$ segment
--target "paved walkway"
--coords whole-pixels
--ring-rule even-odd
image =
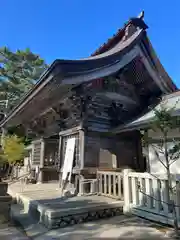
[[[16,197],[16,194],[19,193],[25,192],[27,193],[29,192],[30,194],[35,191],[36,193],[37,198],[38,196],[37,192],[45,190],[47,195],[49,191],[54,191],[58,189],[58,184],[57,182],[51,183],[35,184],[21,184],[20,182],[16,182],[14,183],[10,183],[8,187],[8,192],[11,196]]]
[[[25,235],[25,234],[20,231],[15,227],[11,225],[7,224],[0,224],[0,240],[28,240],[30,239],[26,236]]]
[[[89,223],[77,225],[70,227],[59,229],[49,231],[44,229],[43,226],[37,224],[33,226],[33,225],[28,227],[27,234],[30,237],[35,240],[77,240],[98,239],[135,239],[139,240],[145,239],[143,240],[166,239],[173,239],[172,237],[168,238],[167,234],[169,230],[168,228],[163,228],[156,225],[156,226],[150,222],[136,217],[127,217],[122,215],[114,218]]]
[[[133,239],[140,240],[145,239],[143,240],[166,239],[174,239],[167,236],[168,228],[162,227],[155,225],[150,222],[136,217],[131,217],[120,216],[109,219],[90,223],[88,223],[62,229],[58,229],[49,231],[42,226],[38,224],[29,226],[27,232],[28,237],[22,232],[13,226],[6,224],[0,224],[0,240],[27,240],[31,239],[36,240],[76,240],[99,239]]]
[[[34,240],[76,240],[99,239],[107,239],[105,238],[114,239],[142,239],[147,240],[154,239],[174,239],[171,237],[168,238],[167,234],[170,230],[167,228],[160,227],[148,221],[135,217],[128,217],[123,215],[120,216],[104,220],[76,225],[70,227],[52,230],[48,231],[48,229],[34,221],[24,218],[23,222],[24,226],[27,236]],[[57,184],[34,185],[24,186],[23,190],[20,184],[15,184],[9,187],[9,192],[16,194],[18,192],[23,192],[24,194],[31,195],[32,198],[34,198],[34,189],[36,188],[35,194],[36,198],[40,198],[44,189],[47,195],[51,198],[58,197],[54,195],[55,189],[57,188]],[[26,240],[27,238],[21,233],[16,229],[9,227],[0,228],[0,239],[7,240],[7,239]]]

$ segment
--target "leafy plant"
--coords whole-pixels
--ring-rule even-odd
[[[160,105],[160,109],[154,109],[154,112],[155,116],[153,121],[150,125],[150,129],[157,133],[158,134],[159,142],[154,144],[152,143],[154,139],[152,139],[146,135],[144,136],[143,141],[146,142],[150,142],[151,140],[151,145],[153,148],[156,158],[162,165],[166,170],[168,184],[167,185],[167,189],[169,202],[167,203],[169,208],[171,206],[174,222],[174,228],[177,235],[178,233],[178,224],[175,206],[174,191],[172,176],[171,171],[171,165],[177,161],[179,159],[180,155],[180,143],[179,141],[175,139],[171,139],[171,145],[169,145],[169,138],[170,134],[172,131],[172,129],[178,129],[180,126],[180,120],[179,116],[173,116],[173,112],[175,107],[169,108],[167,108],[165,102],[164,102]]]
[[[16,136],[17,135],[12,135],[10,136],[5,136],[4,138],[3,151],[1,155],[2,158],[7,160],[7,162],[11,165],[13,165],[17,163],[17,162],[21,162],[23,160],[25,153],[25,146],[22,139]]]

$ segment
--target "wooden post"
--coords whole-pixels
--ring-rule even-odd
[[[139,202],[140,206],[144,206],[145,204],[145,196],[146,198],[145,193],[145,180],[144,179],[140,177],[139,180],[140,185],[139,194]]]
[[[153,198],[152,193],[152,180],[148,178],[146,178],[145,181],[146,187],[146,191],[147,205],[148,209],[152,209],[153,205],[152,202],[152,196]]]
[[[180,214],[180,182],[178,182],[180,181],[176,182],[176,211],[177,217],[179,220]]]
[[[61,176],[62,178],[61,169],[61,159],[62,153],[61,155],[62,143],[62,137],[63,136],[59,135],[59,139],[58,154],[58,166],[57,166],[59,173],[59,188],[61,188],[62,183]]]
[[[157,179],[153,179],[153,185],[154,197],[155,201],[154,199],[155,203],[155,209],[157,213],[159,213],[161,209],[160,198],[160,181]]]
[[[124,176],[123,180],[124,184],[123,190],[124,188],[124,201],[123,212],[126,214],[130,213],[131,208],[130,205],[131,201],[130,203],[130,191],[129,176],[129,172],[132,170],[128,169],[124,169]]]
[[[43,178],[43,173],[42,169],[44,166],[44,159],[45,147],[45,143],[44,139],[41,139],[41,144],[40,159],[40,167],[39,165],[40,168],[38,180],[38,182],[42,183],[44,179]]]
[[[112,176],[110,172],[108,175],[108,186],[109,184],[108,189],[108,195],[112,195],[112,192],[111,189],[112,191],[111,186],[111,176]]]
[[[31,168],[32,170],[32,166],[34,165],[34,149],[35,145],[34,147],[34,142],[32,142],[32,150],[31,163]]]
[[[79,180],[79,195],[83,195],[84,193],[84,183],[83,182],[84,178],[81,174]]]
[[[138,181],[137,177],[133,177],[131,178],[132,184],[132,195],[133,205],[135,205],[135,206],[139,204],[139,194],[138,185]]]
[[[167,180],[161,180],[161,199],[164,213],[167,215],[169,212],[169,208],[168,204],[169,202],[168,191],[168,187],[167,183],[168,184]]]
[[[62,136],[59,136],[59,140],[58,151],[58,167],[60,170],[61,160],[61,156],[62,142]]]
[[[112,154],[112,168],[116,169],[117,167],[117,156],[114,154]]]
[[[84,130],[80,129],[82,130],[79,130],[79,138],[80,142],[79,145],[80,159],[80,169],[83,169],[84,167],[84,155],[85,141],[85,135]]]
[[[99,181],[99,193],[102,194],[103,192],[103,188],[102,183],[103,185],[102,177],[102,173],[99,173],[99,179],[98,177]]]
[[[113,177],[113,194],[116,198],[117,195],[116,190],[116,174],[114,172]],[[119,187],[119,183],[118,181],[118,185]],[[119,196],[119,193],[118,194]]]
[[[119,173],[118,175],[118,198],[121,199],[122,197],[121,187],[122,181],[122,177]],[[115,188],[116,190],[116,186],[115,184]]]
[[[107,194],[107,176],[104,172],[104,194]]]
[[[40,160],[40,167],[44,167],[44,162],[45,148],[45,143],[44,139],[41,139],[41,147]]]
[[[96,181],[94,180],[95,181],[91,181],[90,184],[90,193],[93,194],[96,192]]]

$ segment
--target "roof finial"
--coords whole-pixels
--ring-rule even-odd
[[[141,11],[137,18],[139,18],[143,20],[144,16],[144,11],[145,10]]]

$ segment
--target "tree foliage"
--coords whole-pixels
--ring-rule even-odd
[[[11,109],[24,94],[30,90],[36,82],[47,67],[43,59],[41,59],[38,55],[31,52],[30,49],[20,50],[13,52],[6,47],[2,47],[4,48],[0,48],[0,100],[8,100],[8,105]]]
[[[159,143],[155,145],[158,146],[158,152],[159,152],[164,155],[166,154],[165,158],[167,162],[166,161],[166,166],[168,163],[169,167],[180,157],[180,142],[174,138],[170,138],[171,144],[170,146],[169,141],[169,136],[171,133],[173,129],[179,129],[180,127],[180,117],[178,116],[173,116],[173,112],[175,107],[167,108],[165,103],[162,103],[159,110],[155,109],[154,108],[155,117],[153,122],[151,125],[151,129],[159,134]]]
[[[21,162],[23,160],[25,152],[25,146],[22,139],[18,137],[15,135],[8,135],[10,136],[5,136],[4,139],[3,147],[3,151],[1,155],[2,159],[6,159],[7,162],[11,165],[16,164],[14,163]]]
[[[150,142],[151,140],[151,146],[152,146],[157,159],[162,165],[166,170],[167,180],[168,184],[167,185],[169,203],[168,201],[168,207],[171,207],[174,220],[174,226],[176,234],[178,234],[178,225],[175,206],[175,201],[174,196],[175,196],[172,176],[171,171],[171,165],[175,163],[180,157],[180,141],[175,138],[170,137],[171,134],[173,129],[177,129],[177,131],[180,127],[180,117],[178,116],[174,116],[174,112],[175,106],[170,108],[166,108],[166,102],[162,102],[160,106],[160,109],[154,109],[154,112],[155,116],[150,128],[152,130],[157,134],[159,139],[158,143],[153,143],[153,139],[149,138],[150,137],[145,136],[144,140]]]

